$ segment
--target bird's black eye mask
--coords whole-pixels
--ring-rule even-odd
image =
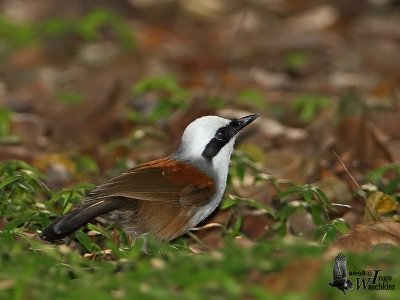
[[[202,154],[208,161],[212,161],[213,157],[215,157],[219,152],[239,131],[252,122],[260,115],[258,114],[252,114],[239,119],[234,119],[230,120],[229,124],[225,126],[220,128],[216,131],[215,135],[211,141],[207,144]]]
[[[217,155],[220,151],[238,132],[237,128],[239,124],[238,124],[237,120],[231,120],[229,124],[225,126],[220,128],[216,131],[215,135],[211,140],[206,146],[202,154],[202,156],[206,158],[207,160],[211,161],[213,157]]]

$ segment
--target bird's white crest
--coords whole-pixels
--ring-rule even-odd
[[[229,120],[216,116],[205,116],[195,120],[188,125],[185,130],[182,137],[182,145],[187,153],[195,157],[200,156],[204,150],[206,146],[211,140],[215,135],[216,131],[220,128],[225,126],[229,124]]]
[[[190,160],[196,160],[202,158],[202,154],[207,145],[214,137],[218,129],[229,124],[230,120],[215,116],[205,116],[195,120],[187,126],[183,134],[180,150],[180,157]],[[233,150],[233,146],[235,142],[235,138],[232,138],[212,160],[212,164],[215,170],[226,178],[228,172],[229,160]]]

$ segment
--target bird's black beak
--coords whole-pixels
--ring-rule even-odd
[[[231,123],[234,127],[236,132],[237,133],[252,122],[261,115],[259,114],[252,114],[239,119],[235,119],[231,121]]]

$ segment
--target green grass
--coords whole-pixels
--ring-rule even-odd
[[[330,288],[327,284],[331,279],[331,262],[321,264],[321,268],[315,273],[313,283],[305,288],[303,292],[289,291],[291,283],[286,284],[289,290],[283,294],[273,294],[274,286],[263,286],[263,279],[283,269],[292,263],[304,259],[320,260],[325,249],[316,245],[295,245],[282,242],[262,242],[249,249],[239,247],[230,242],[220,251],[201,254],[193,254],[182,244],[183,240],[169,244],[150,243],[150,255],[142,255],[140,250],[141,242],[126,250],[120,259],[111,261],[103,259],[90,260],[67,248],[48,245],[37,240],[2,236],[0,238],[0,299],[221,299],[310,299],[318,294],[319,299],[338,299],[342,296],[340,291]],[[361,270],[384,264],[384,273],[391,275],[398,284],[399,274],[398,264],[392,263],[397,260],[398,250],[391,248],[381,248],[368,253],[349,255],[349,267],[353,270]],[[361,296],[365,299],[396,299],[399,291],[369,292],[353,291],[348,292],[346,299],[357,299]],[[301,281],[302,269],[297,275],[286,279],[291,280],[297,276]]]
[[[261,211],[275,220],[283,228],[291,207],[286,198],[296,197],[296,202],[313,214],[323,213],[329,206],[322,191],[310,185],[292,186],[281,191],[282,210],[278,212],[251,199],[229,196],[222,206],[237,214],[236,222],[224,229],[221,236],[222,248],[201,253],[193,253],[191,235],[187,235],[169,243],[158,242],[149,237],[139,237],[132,246],[123,233],[117,230],[92,224],[87,226],[91,233],[86,230],[78,231],[66,244],[54,245],[41,241],[37,235],[53,218],[70,210],[74,204],[80,201],[90,186],[82,184],[56,192],[48,191],[42,183],[43,175],[26,163],[17,160],[0,163],[0,299],[149,299],[338,299],[343,296],[340,291],[327,286],[332,276],[332,259],[324,258],[331,242],[336,239],[340,230],[337,219],[330,220],[326,217],[313,218],[320,231],[328,227],[336,233],[323,243],[319,237],[313,241],[278,233],[262,240],[239,243],[247,238],[241,232],[240,207]],[[391,276],[397,290],[391,291],[349,291],[346,299],[398,299],[400,265],[398,261],[399,248],[385,247],[381,245],[366,253],[348,253],[348,270],[354,271],[382,269],[382,275]],[[245,172],[256,172],[255,180],[265,180],[257,166],[239,152],[234,159],[231,173],[238,177]],[[148,255],[142,252],[144,241],[148,241]],[[280,189],[279,182],[268,177]],[[242,161],[248,161],[243,170]]]

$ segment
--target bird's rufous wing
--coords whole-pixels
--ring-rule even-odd
[[[96,200],[104,198],[115,197],[123,197],[146,201],[161,201],[166,204],[177,205],[202,206],[208,203],[210,198],[215,192],[214,180],[190,164],[174,160],[168,157],[137,166],[118,176],[109,180],[97,187],[88,194],[86,201]]]

